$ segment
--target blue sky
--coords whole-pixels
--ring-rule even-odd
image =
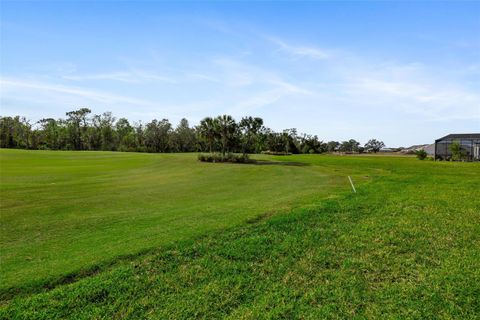
[[[229,2],[125,2],[99,1],[9,2],[1,1],[0,98],[2,115],[24,115],[35,121],[44,117],[63,117],[66,112],[85,105],[97,113],[112,111],[116,117],[126,117],[132,121],[168,118],[175,124],[184,116],[195,124],[204,117],[227,113],[238,119],[245,115],[264,117],[267,126],[277,130],[295,127],[300,132],[316,134],[323,140],[342,140],[354,138],[364,143],[370,138],[381,138],[389,147],[431,142],[436,138],[452,132],[480,132],[480,2]]]

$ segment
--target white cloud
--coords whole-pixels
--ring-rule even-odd
[[[161,95],[149,100],[141,99],[125,95],[91,89],[77,86],[73,86],[37,80],[7,77],[0,77],[0,103],[2,115],[11,115],[18,114],[35,118],[31,120],[37,120],[46,116],[52,117],[63,116],[66,111],[79,106],[86,106],[97,112],[112,111],[115,116],[128,118],[133,121],[167,118],[174,123],[187,116],[189,120],[198,121],[206,115],[218,113],[214,107],[220,107],[217,100],[193,99],[186,102],[173,102],[163,101]]]
[[[207,81],[217,83],[221,82],[219,79],[213,76],[204,74],[196,73],[188,73],[186,74],[186,78],[187,80],[200,81]]]
[[[299,84],[295,84],[286,80],[277,71],[271,71],[261,67],[230,58],[224,58],[226,57],[213,60],[215,65],[220,68],[216,71],[220,76],[223,83],[228,86],[237,87],[244,87],[249,86],[253,89],[266,87],[269,88],[282,88],[285,92],[294,93],[309,94],[310,92]]]
[[[130,83],[157,82],[161,82],[173,84],[178,83],[175,79],[157,74],[140,70],[133,70],[129,71],[122,71],[105,73],[78,75],[71,74],[63,76],[64,79],[78,81],[101,80],[116,81]]]
[[[291,55],[303,57],[306,57],[317,60],[322,60],[327,59],[331,57],[331,53],[329,53],[325,50],[312,46],[297,46],[289,44],[283,40],[273,37],[266,37],[269,41],[277,45],[282,51],[286,52]]]
[[[307,96],[313,93],[304,87],[299,83],[295,83],[288,81],[277,72],[269,70],[259,66],[236,59],[228,57],[213,59],[214,68],[210,69],[216,79],[219,79],[220,90],[215,103],[216,110],[224,110],[220,113],[229,113],[235,116],[240,117],[252,112],[259,113],[263,112],[270,107],[287,98]]]
[[[448,75],[444,75],[440,72],[431,74],[420,65],[416,66],[395,64],[385,65],[380,68],[364,62],[359,71],[352,67],[350,75],[344,79],[345,83],[346,93],[351,96],[351,101],[357,101],[364,105],[369,105],[381,108],[394,108],[407,114],[418,115],[425,121],[456,119],[462,118],[467,119],[480,118],[480,94],[460,85],[457,81],[448,78]]]
[[[8,96],[12,98],[17,97],[27,99],[30,95],[34,101],[38,95],[64,94],[72,96],[76,96],[103,103],[122,103],[140,105],[153,105],[151,103],[141,99],[133,98],[116,94],[108,93],[95,90],[72,86],[33,81],[29,80],[12,78],[5,78],[0,78],[1,95],[2,99]]]

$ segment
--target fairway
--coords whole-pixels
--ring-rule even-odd
[[[277,318],[333,319],[348,318],[449,318],[476,319],[480,311],[480,198],[479,194],[480,164],[424,161],[409,157],[305,155],[282,157],[257,156],[264,164],[220,164],[198,162],[194,154],[150,154],[91,152],[53,152],[1,150],[2,234],[2,281],[3,303],[0,309],[0,318],[72,319],[119,318],[187,319],[192,318],[268,319]],[[358,192],[352,193],[348,178],[350,174]]]
[[[480,76],[479,51],[480,1],[118,1],[0,1],[0,265],[0,320],[112,319],[351,320],[480,320]]]
[[[234,226],[261,215],[272,215],[349,188],[345,175],[353,170],[332,171],[328,168],[300,163],[281,163],[255,165],[211,164],[198,162],[195,154],[153,154],[98,152],[68,152],[0,150],[1,176],[1,280],[1,289],[3,293],[10,288],[34,288],[59,281],[68,276],[110,262],[121,256],[130,255],[148,249],[201,235],[207,232]]]

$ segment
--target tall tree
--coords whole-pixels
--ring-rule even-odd
[[[0,146],[6,148],[14,148],[29,149],[30,147],[31,132],[32,126],[26,118],[18,116],[13,117],[0,117]]]
[[[287,153],[292,153],[296,154],[300,152],[299,149],[300,142],[297,134],[297,130],[296,128],[292,128],[290,129],[285,129],[281,134],[281,138],[282,142],[284,145],[284,149],[283,151]]]
[[[329,141],[327,144],[327,148],[328,152],[333,152],[337,150],[340,145],[341,144],[337,141]]]
[[[217,122],[217,126],[216,126],[218,134],[220,138],[221,148],[222,157],[225,158],[225,154],[228,152],[234,138],[237,127],[235,120],[229,115],[223,115],[216,118]]]
[[[242,134],[241,141],[242,139],[242,151],[244,158],[248,152],[248,151],[255,150],[255,141],[257,140],[258,134],[263,125],[263,119],[256,117],[255,118],[251,117],[243,117],[239,123],[239,128]]]
[[[195,130],[189,126],[189,123],[187,119],[183,118],[180,121],[174,132],[173,137],[173,147],[174,151],[181,152],[190,152],[195,151],[196,147],[196,139]]]
[[[138,122],[134,124],[135,150],[141,152],[142,152],[146,151],[145,140],[145,130],[144,126],[142,122]]]
[[[302,138],[301,140],[300,149],[303,153],[321,153],[326,151],[328,146],[321,141],[320,141],[316,135],[307,135],[305,134]]]
[[[87,115],[92,111],[87,108],[80,108],[82,109],[71,111],[66,113],[67,118],[67,122],[69,125],[69,132],[72,145],[75,150],[79,150],[83,149],[86,141],[87,119]]]
[[[101,149],[110,151],[116,149],[115,140],[115,134],[114,127],[115,119],[111,112],[104,112],[100,118],[101,145]]]
[[[370,139],[365,145],[364,147],[367,152],[372,152],[377,153],[381,148],[385,147],[385,145],[383,141],[381,141],[374,139]]]
[[[0,147],[3,148],[14,148],[15,146],[14,135],[13,128],[14,130],[14,124],[13,126],[14,119],[11,117],[0,117]]]
[[[56,120],[52,118],[47,118],[45,119],[41,119],[38,123],[40,126],[40,131],[41,143],[45,148],[53,150],[59,149],[59,128],[58,124]]]
[[[135,140],[134,129],[126,118],[121,118],[115,123],[115,128],[117,140],[116,144],[118,150],[123,151],[135,151]]]
[[[217,126],[218,128],[218,123],[217,119],[214,119],[210,117],[207,117],[202,120],[201,120],[199,128],[200,134],[202,138],[204,138],[208,146],[209,152],[212,153],[216,138],[218,137],[218,133]]]
[[[167,119],[163,119],[159,121],[155,119],[146,125],[145,132],[145,144],[148,152],[168,152],[170,147],[170,138],[172,127],[170,123]]]
[[[347,152],[358,152],[359,150],[360,143],[358,142],[354,139],[351,139],[347,141],[343,141],[339,147],[340,151]]]
[[[91,124],[87,131],[87,145],[89,150],[102,150],[102,119],[101,115],[94,115],[91,119]]]

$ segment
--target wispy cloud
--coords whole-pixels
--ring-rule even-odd
[[[267,69],[263,67],[230,57],[223,57],[212,60],[215,67],[213,70],[221,81],[223,88],[228,90],[224,95],[219,109],[226,108],[225,111],[236,116],[241,116],[253,112],[257,113],[262,112],[279,102],[287,98],[296,97],[300,97],[312,94],[312,92],[306,88],[299,82],[295,83],[288,80],[278,72]]]
[[[326,59],[331,58],[331,53],[328,53],[326,50],[313,46],[292,45],[283,40],[279,38],[273,37],[267,37],[268,40],[277,46],[283,51],[291,55],[299,57],[305,57],[317,60],[322,60]]]
[[[128,83],[158,82],[162,82],[166,83],[173,84],[177,83],[177,80],[172,78],[153,73],[140,70],[133,70],[129,71],[123,71],[103,73],[78,75],[72,74],[62,76],[64,79],[78,81],[101,80],[116,81]]]
[[[174,123],[187,116],[191,120],[198,121],[206,115],[218,113],[216,109],[220,107],[218,99],[210,100],[202,98],[192,99],[183,102],[177,101],[164,101],[159,95],[151,100],[140,99],[131,96],[81,87],[49,82],[39,79],[8,77],[0,77],[0,99],[1,111],[7,115],[13,115],[17,114],[30,116],[34,116],[34,120],[47,116],[62,116],[66,110],[80,106],[87,106],[96,112],[112,111],[117,116],[127,117],[131,120],[150,120],[154,118],[168,118]]]
[[[243,100],[238,101],[231,107],[227,109],[227,113],[231,113],[237,116],[239,116],[254,112],[258,112],[260,108],[266,108],[276,103],[285,96],[285,92],[278,88],[273,88],[265,91],[261,91],[245,97]]]
[[[212,60],[218,69],[216,71],[220,76],[224,85],[235,87],[244,87],[249,86],[253,89],[260,88],[282,88],[285,92],[292,93],[309,94],[310,92],[299,83],[293,83],[286,80],[279,72],[271,70],[236,59],[227,57]]]
[[[68,86],[60,84],[55,84],[15,78],[6,78],[2,77],[0,80],[1,94],[2,98],[11,97],[21,97],[43,95],[51,93],[56,94],[63,94],[85,98],[89,100],[105,103],[122,103],[138,105],[152,105],[152,103],[141,99],[133,98],[121,95],[89,89],[73,86]]]
[[[480,94],[461,85],[439,72],[432,74],[420,65],[410,64],[389,64],[379,67],[375,64],[365,62],[362,66],[351,66],[349,75],[344,78],[345,93],[353,99],[365,105],[381,108],[392,108],[407,114],[416,115],[425,121],[442,121],[458,119],[471,119],[480,118]]]
[[[214,76],[205,74],[197,73],[187,73],[185,77],[187,80],[200,81],[206,81],[216,83],[218,83],[222,81],[220,80]]]

